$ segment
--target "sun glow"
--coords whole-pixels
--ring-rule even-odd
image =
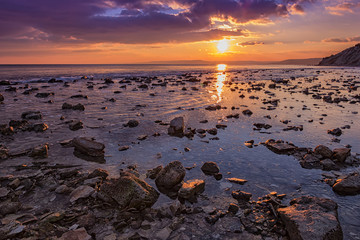
[[[219,71],[223,71],[222,72],[226,70],[227,66],[226,64],[218,64],[217,66],[217,70]]]
[[[225,39],[218,41],[217,45],[217,49],[219,53],[224,53],[228,50],[229,46],[229,40]]]

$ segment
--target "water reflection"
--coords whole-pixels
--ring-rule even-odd
[[[217,74],[216,91],[217,89],[217,103],[221,102],[222,98],[222,94],[224,85],[224,83],[226,80],[226,75],[225,71],[227,67],[227,65],[225,64],[219,64],[217,65],[217,69],[219,72]]]

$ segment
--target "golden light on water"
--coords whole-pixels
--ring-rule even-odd
[[[217,66],[217,70],[220,71],[225,71],[227,67],[227,65],[225,64],[218,64]]]
[[[219,53],[224,53],[228,50],[229,46],[229,40],[225,39],[218,41],[217,45],[217,49]]]
[[[218,64],[217,67],[217,71],[218,69],[219,73],[217,73],[217,77],[216,88],[217,94],[212,96],[215,98],[217,98],[217,103],[221,102],[222,98],[222,94],[224,85],[224,83],[226,80],[226,75],[225,71],[227,67],[227,65],[225,64]]]

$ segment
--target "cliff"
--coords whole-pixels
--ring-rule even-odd
[[[319,66],[360,66],[360,43],[352,47],[347,49],[339,53],[324,58],[320,61]]]

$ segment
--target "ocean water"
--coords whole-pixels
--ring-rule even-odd
[[[360,196],[339,196],[332,191],[331,187],[321,181],[323,171],[318,169],[303,169],[295,158],[291,156],[275,154],[262,145],[249,149],[244,145],[244,141],[253,140],[257,143],[263,142],[270,138],[289,141],[300,147],[313,148],[322,143],[332,149],[351,145],[353,154],[360,153],[360,114],[359,103],[342,102],[338,104],[325,102],[302,92],[307,88],[316,93],[352,99],[360,93],[360,68],[297,66],[154,65],[0,65],[0,80],[8,80],[16,85],[16,91],[5,91],[9,86],[0,86],[0,92],[5,98],[4,104],[0,104],[1,124],[7,124],[11,119],[20,120],[22,112],[33,110],[42,112],[43,117],[42,121],[50,127],[45,133],[23,132],[16,133],[12,138],[4,138],[1,142],[14,151],[30,148],[45,142],[49,143],[50,147],[48,161],[53,163],[76,164],[91,169],[100,167],[108,170],[113,175],[117,175],[120,169],[130,165],[137,165],[140,173],[143,177],[147,170],[179,159],[185,167],[196,167],[186,173],[186,180],[197,178],[206,180],[205,195],[230,197],[230,193],[223,190],[228,187],[232,190],[236,190],[240,187],[225,181],[226,177],[244,178],[249,181],[240,189],[254,194],[255,198],[274,191],[288,194],[288,202],[291,198],[307,195],[330,198],[339,203],[339,217],[346,239],[360,239]],[[73,148],[62,148],[59,142],[79,136],[92,137],[105,144],[105,163],[90,162],[73,156]],[[211,140],[211,134],[203,138],[195,136],[193,140],[168,136],[166,125],[156,124],[157,119],[167,124],[178,115],[184,117],[186,127],[209,129],[220,123],[228,125],[225,130],[219,129],[217,134],[218,140]],[[205,161],[216,161],[225,178],[218,182],[214,178],[203,175],[200,168]],[[24,156],[2,162],[0,166],[0,174],[8,174],[12,166],[32,162],[28,157]],[[74,104],[81,103],[85,105],[85,112],[61,110],[63,102]],[[343,135],[338,138],[340,142],[333,141],[334,136],[327,134],[327,130],[348,125],[351,129],[344,129]],[[84,124],[84,128],[77,131],[70,131],[66,121],[80,119]],[[304,131],[282,131],[286,126],[280,120],[290,120],[289,125],[296,126],[303,125]],[[287,85],[277,84],[279,88],[271,89],[267,88],[272,80],[293,79]],[[253,131],[253,123],[265,123],[273,126],[266,131]],[[141,79],[128,77],[152,77],[147,89],[140,89]],[[122,125],[132,118],[141,122],[137,128],[127,128]],[[276,109],[268,109],[267,100],[280,100]],[[220,104],[224,109],[216,111],[206,111],[206,106]],[[34,97],[39,92],[50,92],[55,93],[46,99]],[[183,81],[190,74],[202,81],[190,82]],[[88,99],[74,99],[70,96],[79,94],[87,95]],[[344,174],[359,170],[358,166],[342,170]],[[244,109],[250,109],[254,114],[250,117],[241,114]],[[114,79],[114,84],[105,84],[102,79],[108,77]],[[47,83],[52,77],[68,83]],[[239,119],[228,119],[226,115],[239,113]],[[124,145],[130,146],[129,150],[120,152],[117,148]],[[350,83],[358,86],[359,90],[348,91]],[[37,89],[28,96],[22,93],[29,89]],[[266,86],[258,90],[253,88],[254,83]],[[168,197],[161,195],[159,202],[169,201]],[[167,86],[152,85],[160,82],[167,82]],[[146,140],[140,141],[137,137],[147,135]],[[208,124],[199,122],[208,119]],[[59,120],[62,115],[66,120]],[[88,79],[80,78],[88,75]],[[154,132],[161,135],[155,137]],[[191,149],[187,153],[184,148]]]

